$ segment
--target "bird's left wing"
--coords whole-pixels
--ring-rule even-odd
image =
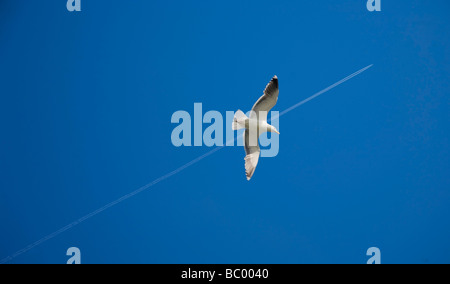
[[[247,129],[244,133],[244,146],[246,154],[245,161],[245,168],[246,172],[247,180],[251,179],[253,175],[259,160],[260,152],[260,148],[257,141],[257,137],[256,139],[256,143],[255,144],[254,137],[251,139],[250,131]]]
[[[265,89],[263,95],[255,104],[252,109],[252,112],[250,116],[251,120],[256,118],[259,121],[267,121],[267,115],[270,110],[274,107],[277,102],[279,93],[278,79],[277,76],[274,76]]]

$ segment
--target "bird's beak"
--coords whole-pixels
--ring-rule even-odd
[[[275,129],[275,134],[276,132],[279,136],[281,134],[276,130]]]

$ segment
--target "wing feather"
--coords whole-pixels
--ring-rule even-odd
[[[251,120],[256,118],[259,121],[267,121],[267,115],[270,110],[276,105],[278,99],[279,91],[278,77],[275,75],[265,88],[264,93],[258,100],[252,108],[252,112],[250,116]]]
[[[254,173],[259,160],[260,152],[260,148],[258,144],[258,142],[256,146],[251,146],[250,140],[251,140],[250,136],[250,132],[249,130],[245,130],[244,135],[244,146],[246,154],[245,161],[245,168],[246,172],[247,180],[251,179]]]

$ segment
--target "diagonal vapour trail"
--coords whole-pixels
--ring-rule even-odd
[[[1,260],[0,259],[0,264],[6,263],[38,246],[47,241],[59,235],[72,228],[104,211],[130,198],[167,179],[190,167],[222,149],[226,146],[219,146],[215,148],[171,172],[136,190],[98,209],[60,229],[35,242],[7,257]],[[317,93],[281,112],[278,116],[271,119],[272,120],[278,119],[278,118],[325,93],[362,73],[373,66],[373,64],[361,69]],[[234,139],[234,141],[243,136],[241,135]]]
[[[310,101],[327,92],[336,87],[353,78],[362,73],[373,66],[373,64],[370,65],[348,76],[341,80],[326,88],[319,92],[300,102],[296,104],[281,112],[280,112],[278,116],[271,119],[271,120],[275,120],[282,116],[283,115],[293,110]]]

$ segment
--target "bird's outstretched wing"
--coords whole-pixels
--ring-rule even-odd
[[[249,119],[256,119],[259,121],[267,121],[267,115],[270,110],[274,107],[277,102],[279,93],[278,79],[275,75],[265,88],[263,96],[259,98],[259,99],[252,108],[252,112]]]
[[[255,146],[250,146],[254,144],[255,143],[251,143],[251,137],[250,132],[247,128],[244,133],[244,146],[246,154],[245,161],[245,168],[246,172],[247,180],[250,180],[253,175],[259,160],[260,152],[260,148],[257,142]]]

